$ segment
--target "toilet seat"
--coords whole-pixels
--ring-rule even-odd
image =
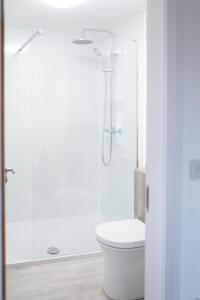
[[[136,219],[131,219],[129,220],[125,220],[115,221],[103,223],[97,226],[96,231],[96,238],[99,242],[111,247],[122,249],[131,249],[140,247],[144,247],[145,243],[145,224],[140,221]]]

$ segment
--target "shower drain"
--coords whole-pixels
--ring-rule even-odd
[[[60,251],[59,250],[57,247],[50,247],[47,249],[47,253],[51,255],[58,255]]]

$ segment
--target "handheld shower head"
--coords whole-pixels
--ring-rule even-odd
[[[96,55],[100,57],[102,56],[102,52],[97,48],[94,48],[93,50]]]

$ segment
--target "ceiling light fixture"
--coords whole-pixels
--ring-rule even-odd
[[[51,6],[59,8],[69,8],[77,6],[82,4],[86,1],[84,0],[45,0],[46,3]]]

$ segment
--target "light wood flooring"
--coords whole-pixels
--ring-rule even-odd
[[[108,298],[104,295],[102,287],[103,287],[103,258],[100,256],[97,257],[83,258],[42,264],[29,266],[20,266],[8,268],[7,273],[7,300],[107,300]]]

